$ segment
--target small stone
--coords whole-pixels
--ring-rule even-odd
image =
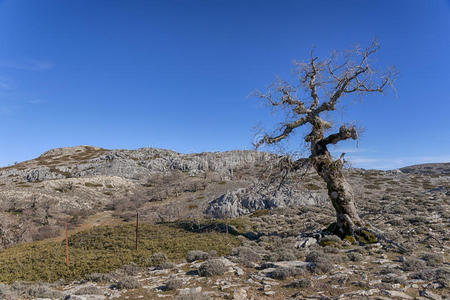
[[[379,280],[375,280],[369,281],[369,285],[375,285],[381,283],[381,279],[377,279]]]
[[[295,248],[307,248],[315,244],[317,244],[317,240],[315,238],[309,237],[310,238],[305,238],[300,240],[295,243]]]
[[[420,290],[420,295],[429,299],[438,300],[442,299],[442,297],[427,290],[422,290],[421,292]]]
[[[404,293],[399,291],[389,290],[383,290],[382,292],[386,295],[390,297],[404,299],[412,299],[414,298]]]
[[[247,293],[245,289],[243,288],[238,288],[240,289],[235,289],[234,292],[233,299],[236,300],[246,300],[247,298]]]
[[[245,272],[239,267],[235,266],[234,268],[236,275],[241,276],[245,274]]]
[[[197,287],[195,288],[189,288],[181,289],[179,293],[180,295],[184,295],[200,293],[202,291],[202,287]]]

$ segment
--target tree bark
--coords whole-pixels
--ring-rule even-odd
[[[356,210],[353,191],[352,188],[345,178],[342,171],[343,167],[343,163],[340,159],[333,161],[332,157],[326,147],[326,146],[319,143],[313,143],[311,159],[313,165],[316,171],[327,184],[328,194],[331,201],[336,212],[336,226],[331,230],[336,234],[342,237],[349,235],[354,236],[356,232],[361,228],[362,224],[361,220]]]

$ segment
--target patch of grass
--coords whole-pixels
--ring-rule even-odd
[[[87,187],[103,187],[103,184],[99,184],[88,182],[87,181],[84,185]]]
[[[378,189],[382,188],[378,185],[372,184],[367,185],[363,186],[367,189]]]
[[[0,252],[0,282],[10,283],[18,280],[31,281],[55,281],[61,278],[68,281],[82,278],[86,274],[95,273],[107,273],[132,262],[139,266],[147,267],[152,265],[151,255],[160,251],[172,260],[182,260],[190,250],[215,251],[220,255],[229,254],[231,249],[241,244],[234,235],[213,232],[197,233],[187,231],[181,228],[167,224],[153,225],[141,224],[139,247],[136,252],[134,241],[135,228],[133,224],[97,227],[69,236],[70,258],[70,266],[66,267],[64,241],[43,241],[24,244],[10,248]]]
[[[312,183],[310,183],[306,185],[306,188],[309,190],[320,190],[321,188],[321,187]]]
[[[71,177],[71,173],[66,171],[63,171],[53,166],[51,167],[50,168],[50,172],[59,174],[65,177],[65,178],[69,178]]]
[[[197,209],[198,207],[198,205],[196,204],[190,204],[188,207],[189,210]]]
[[[14,215],[21,215],[23,213],[23,209],[17,208],[11,208],[6,211],[6,212]]]
[[[428,189],[432,189],[436,187],[436,186],[431,184],[431,182],[423,182],[422,187],[427,190]]]
[[[18,183],[17,182],[16,187],[21,187],[25,188],[32,187],[32,185],[31,184],[23,183]]]
[[[262,216],[267,215],[270,213],[270,210],[266,209],[259,209],[261,210],[257,210],[250,215],[250,217],[258,217]]]
[[[185,230],[197,233],[215,232],[222,233],[228,233],[234,236],[242,235],[250,239],[253,239],[252,233],[254,229],[253,225],[250,221],[248,217],[240,217],[242,218],[224,219],[213,219],[195,220],[197,221],[190,220],[178,221],[174,223],[168,223],[172,226],[176,226]]]

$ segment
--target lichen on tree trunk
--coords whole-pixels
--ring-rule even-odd
[[[312,150],[311,160],[314,167],[317,172],[326,183],[329,197],[336,212],[336,222],[332,229],[332,232],[342,237],[359,235],[360,229],[363,226],[361,220],[356,210],[353,190],[351,186],[346,180],[343,173],[343,163],[341,159],[335,160],[332,157],[325,146],[320,144],[315,144]]]

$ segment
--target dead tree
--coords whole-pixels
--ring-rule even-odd
[[[382,72],[375,70],[371,65],[371,59],[379,48],[379,44],[374,41],[366,50],[358,47],[352,50],[339,53],[335,52],[322,61],[311,52],[311,58],[306,62],[295,62],[295,73],[297,82],[293,83],[279,79],[274,82],[265,93],[257,91],[257,96],[261,98],[274,108],[280,107],[285,108],[287,118],[277,130],[275,134],[266,134],[256,141],[255,146],[278,144],[290,136],[298,128],[304,128],[308,130],[304,140],[309,147],[310,152],[309,161],[314,168],[327,185],[328,194],[336,213],[337,221],[331,227],[332,231],[342,237],[350,235],[359,240],[367,240],[369,231],[360,218],[356,210],[353,190],[343,175],[344,153],[337,159],[333,159],[328,149],[329,145],[350,139],[358,140],[358,129],[353,125],[341,125],[336,133],[326,134],[334,128],[327,113],[335,111],[338,105],[343,99],[353,95],[359,97],[371,93],[383,93],[387,87],[391,87],[396,74],[395,70],[389,70]]]

